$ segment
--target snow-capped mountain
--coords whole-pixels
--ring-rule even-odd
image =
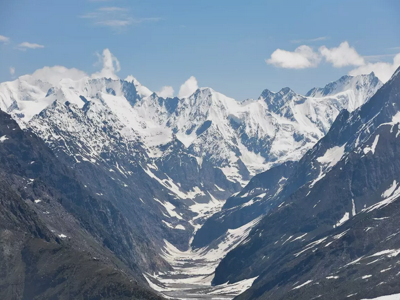
[[[365,102],[382,85],[374,74],[342,78],[341,88],[325,95],[302,96],[287,88],[275,93],[265,90],[258,99],[239,102],[209,88],[200,88],[187,98],[163,98],[152,92],[131,76],[124,80],[105,78],[62,78],[58,80],[48,80],[26,75],[14,81],[0,84],[0,108],[10,114],[22,127],[32,131],[45,141],[61,161],[75,171],[79,179],[90,192],[111,201],[122,214],[133,228],[147,236],[152,247],[162,249],[168,242],[181,251],[187,251],[192,237],[199,230],[206,219],[219,211],[228,197],[242,188],[255,174],[286,162],[299,160],[328,130],[341,109],[354,109],[357,105]],[[210,246],[197,253],[205,253],[215,247],[220,248],[221,257],[213,257],[211,265],[215,266],[232,245],[237,245],[249,231],[260,215],[260,209],[257,214],[249,214],[250,218],[239,219],[247,222],[235,225],[232,231],[220,232],[203,246]],[[278,180],[279,186],[283,186],[284,181]],[[149,262],[151,268],[158,268]]]
[[[158,218],[161,226],[168,231],[185,238],[174,237],[184,243],[190,234],[174,228],[184,228],[191,232],[198,228],[192,216],[200,223],[212,211],[211,206],[220,207],[228,196],[236,191],[258,172],[289,160],[297,160],[325,134],[341,109],[351,108],[367,100],[381,85],[380,81],[372,74],[353,77],[347,76],[323,89],[331,91],[322,97],[310,97],[298,95],[287,87],[276,93],[265,90],[257,100],[237,101],[209,88],[200,88],[187,98],[162,98],[139,83],[134,77],[130,76],[125,80],[83,77],[78,79],[73,78],[41,79],[36,76],[25,75],[14,81],[0,84],[0,108],[13,116],[21,126],[33,130],[68,164],[79,170],[84,182],[94,173],[104,175],[104,182],[87,182],[97,194],[114,193],[115,202],[124,210],[124,205],[131,205],[128,194],[133,193],[143,211],[151,210],[145,206],[157,206],[161,213]],[[136,192],[144,182],[149,182],[151,192]],[[165,205],[180,212],[165,215]],[[122,186],[124,191],[126,201],[117,200]],[[199,210],[198,201],[213,204]],[[106,181],[112,188],[104,189]],[[149,202],[147,198],[159,200]]]
[[[343,111],[337,118],[326,136],[322,139],[294,165],[282,165],[283,170],[275,170],[278,176],[288,171],[278,193],[268,186],[272,169],[253,178],[252,185],[238,195],[244,196],[241,203],[238,199],[232,199],[231,207],[240,206],[251,206],[263,201],[272,206],[261,221],[251,231],[248,238],[226,256],[217,268],[214,283],[238,282],[259,276],[250,289],[237,299],[311,299],[315,298],[338,299],[344,295],[349,298],[362,299],[400,293],[395,277],[399,271],[396,264],[398,253],[391,250],[399,248],[397,221],[399,192],[398,188],[400,164],[399,159],[400,69],[398,69],[389,81],[367,102],[353,112]],[[258,195],[263,188],[264,195],[260,200]],[[226,207],[225,214],[229,214],[229,207]]]
[[[209,88],[201,88],[186,99],[172,98],[165,99],[157,96],[131,76],[126,80],[96,79],[84,78],[79,80],[63,79],[55,84],[31,78],[27,75],[14,81],[0,84],[0,101],[2,109],[12,114],[24,126],[30,119],[56,100],[68,101],[81,107],[88,101],[95,101],[107,106],[127,129],[128,139],[134,130],[140,137],[150,156],[160,156],[159,146],[177,139],[198,159],[208,159],[220,167],[226,177],[233,181],[245,184],[253,175],[285,161],[298,159],[328,131],[333,121],[342,109],[353,110],[370,98],[381,85],[377,77],[373,73],[354,77],[345,76],[321,89],[313,89],[306,96],[298,95],[287,87],[276,93],[265,90],[258,99],[239,102]]]

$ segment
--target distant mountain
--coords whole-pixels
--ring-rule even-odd
[[[161,299],[148,289],[140,270],[142,268],[157,269],[161,268],[168,269],[169,265],[159,257],[146,238],[135,227],[130,227],[119,211],[109,202],[89,193],[76,179],[73,172],[59,161],[41,139],[29,131],[22,131],[10,116],[0,110],[0,249],[0,299],[51,299],[55,298],[98,299]]]
[[[283,149],[287,149],[291,151],[288,155],[284,155],[284,161],[292,161],[292,163],[279,165],[255,176],[241,192],[233,195],[228,199],[222,210],[208,219],[203,227],[197,233],[193,241],[193,247],[203,247],[209,243],[227,230],[238,228],[264,214],[277,203],[307,181],[311,176],[316,176],[313,168],[310,172],[305,169],[303,173],[299,172],[299,181],[291,186],[291,190],[287,187],[283,189],[298,160],[309,148],[308,144],[300,147],[298,152],[292,150],[293,143],[285,139],[289,136],[298,139],[299,145],[309,140],[309,145],[314,145],[319,139],[323,137],[342,108],[352,111],[371,97],[377,91],[370,86],[377,88],[382,87],[380,82],[373,73],[357,77],[345,76],[337,81],[329,84],[324,88],[314,88],[307,95],[318,96],[314,98],[309,98],[296,94],[290,88],[285,88],[276,94],[266,90],[261,94],[260,99],[264,99],[269,111],[273,111],[286,120],[293,122],[293,127],[286,132],[282,132],[274,139],[274,143]],[[263,177],[269,178],[268,185],[264,188],[263,184],[256,186],[253,182],[263,182]]]
[[[338,299],[345,296],[351,299],[363,299],[400,292],[395,276],[399,271],[395,262],[400,243],[396,225],[399,206],[396,201],[399,197],[398,188],[400,165],[398,140],[400,105],[400,68],[391,79],[365,104],[351,113],[344,111],[337,118],[327,135],[316,144],[295,166],[278,195],[270,199],[273,207],[253,229],[245,241],[227,255],[216,269],[214,283],[233,282],[258,276],[252,287],[236,299],[312,299],[320,297],[324,299]]]
[[[297,160],[328,131],[331,124],[342,109],[353,110],[370,98],[382,84],[372,72],[371,75],[346,76],[322,89],[312,89],[307,97],[297,94],[287,87],[276,93],[265,90],[258,100],[248,100],[240,103],[209,88],[201,88],[187,98],[163,99],[143,86],[134,78],[130,77],[125,80],[97,79],[84,78],[78,81],[63,79],[56,84],[42,81],[26,75],[14,81],[0,84],[0,108],[11,114],[24,126],[36,115],[56,100],[63,102],[67,101],[81,108],[87,101],[98,102],[107,107],[129,131],[134,130],[140,137],[144,145],[148,147],[148,153],[159,153],[158,146],[168,143],[176,138],[185,145],[195,157],[208,159],[218,166],[230,180],[243,183],[249,181],[249,175],[253,175],[274,165],[289,160]]]

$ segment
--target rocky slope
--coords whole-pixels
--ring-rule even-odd
[[[73,172],[60,162],[40,138],[28,131],[22,131],[14,120],[4,112],[0,111],[0,181],[1,189],[0,200],[1,212],[0,216],[1,254],[0,294],[2,299],[50,299],[56,296],[60,299],[96,299],[100,296],[104,299],[162,299],[146,288],[146,282],[141,274],[141,268],[158,269],[163,267],[168,269],[168,265],[151,247],[149,241],[134,228],[130,227],[120,212],[108,201],[100,199],[86,190],[76,179]]]
[[[398,160],[399,150],[398,140],[400,100],[400,68],[393,76],[368,102],[352,113],[343,110],[326,136],[320,141],[297,163],[278,196],[273,199],[275,206],[251,232],[246,240],[226,256],[216,270],[214,283],[233,282],[258,276],[253,286],[237,299],[309,299],[321,297],[325,299],[338,299],[345,295],[352,299],[362,299],[368,296],[377,296],[398,292],[394,274],[398,245],[396,222],[398,206],[397,184],[400,165]]]

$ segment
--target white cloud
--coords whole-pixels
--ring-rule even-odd
[[[179,98],[183,98],[188,97],[194,93],[198,88],[198,86],[197,79],[193,76],[191,76],[185,83],[181,85],[178,95]]]
[[[311,39],[306,39],[292,40],[291,43],[299,44],[301,43],[312,42],[321,41],[329,39],[329,37],[327,36],[322,36],[324,37],[319,37]]]
[[[104,77],[114,79],[119,79],[119,78],[115,73],[120,71],[120,64],[117,58],[111,53],[109,49],[104,49],[101,57],[103,66],[101,71],[96,73],[92,74],[92,78],[102,78]]]
[[[361,66],[365,64],[364,58],[358,54],[354,48],[349,46],[349,43],[346,41],[340,44],[339,47],[336,47],[328,49],[326,46],[322,46],[319,50],[321,54],[326,60],[328,62],[332,63],[334,67],[338,68],[346,66]]]
[[[10,40],[10,38],[5,36],[0,35],[0,42],[7,44]]]
[[[400,53],[394,57],[393,62],[393,63],[384,62],[380,62],[372,63],[368,62],[361,66],[355,69],[350,71],[349,74],[353,76],[363,74],[368,74],[372,72],[374,72],[377,77],[383,82],[387,82],[391,77],[396,70],[400,65]]]
[[[10,67],[9,70],[11,76],[13,77],[15,74],[15,68],[14,67]]]
[[[277,67],[283,68],[296,69],[301,69],[305,68],[316,67],[319,63],[321,59],[318,53],[314,52],[312,48],[306,45],[302,45],[297,48],[292,52],[280,49],[275,50],[271,55],[271,58],[267,59],[266,62]]]
[[[22,42],[24,43],[20,43],[17,47],[17,49],[22,50],[31,49],[35,49],[44,48],[44,46],[39,44],[26,42]]]
[[[123,7],[109,6],[111,7],[101,7],[92,12],[90,12],[80,16],[82,18],[86,19],[91,20],[92,24],[99,26],[103,26],[121,30],[122,29],[127,27],[132,24],[137,24],[139,23],[153,21],[153,22],[161,20],[160,18],[134,18],[128,14],[129,10]]]
[[[63,66],[57,66],[49,67],[47,66],[43,68],[36,70],[33,74],[21,76],[21,78],[29,82],[33,82],[37,80],[40,80],[51,83],[51,84],[56,86],[61,80],[67,78],[75,81],[87,76],[88,75],[84,72],[74,68],[69,69]]]
[[[294,52],[278,49],[273,52],[270,59],[266,60],[267,63],[281,68],[300,69],[314,67],[318,66],[323,57],[327,63],[331,63],[336,68],[354,66],[358,67],[349,72],[350,75],[370,74],[372,71],[383,83],[390,79],[392,75],[400,64],[400,53],[396,55],[392,54],[384,54],[378,55],[362,56],[356,51],[354,47],[350,47],[348,42],[344,40],[338,47],[328,48],[325,46],[320,47],[318,52],[314,52],[312,48],[306,45],[296,48]],[[388,57],[390,56],[394,56],[393,63],[378,61]]]
[[[166,86],[162,87],[160,91],[156,93],[161,97],[166,98],[172,98],[174,94],[174,88],[173,90],[172,86]]]
[[[94,11],[81,16],[81,18],[87,19],[91,20],[93,24],[99,26],[103,26],[115,28],[122,28],[127,26],[132,23],[132,18],[126,13],[128,9],[120,7],[100,7]]]

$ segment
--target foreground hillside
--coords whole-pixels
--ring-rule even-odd
[[[82,185],[76,181],[72,172],[56,158],[50,149],[33,133],[23,132],[10,116],[0,111],[0,252],[0,299],[7,299],[131,299],[162,299],[148,289],[136,264],[141,264],[140,249],[146,239],[136,236],[135,230],[129,230],[125,220],[117,210],[108,201],[101,201],[86,191]],[[147,260],[155,264],[167,264],[147,249]]]
[[[362,299],[400,292],[397,281],[400,241],[398,237],[399,193],[398,188],[400,169],[399,152],[400,68],[393,76],[368,102],[352,113],[345,111],[341,113],[326,136],[320,141],[298,162],[282,188],[279,197],[270,199],[274,207],[252,231],[247,239],[224,258],[216,270],[214,283],[233,282],[258,276],[252,287],[236,299],[339,299],[345,296],[351,299]]]

